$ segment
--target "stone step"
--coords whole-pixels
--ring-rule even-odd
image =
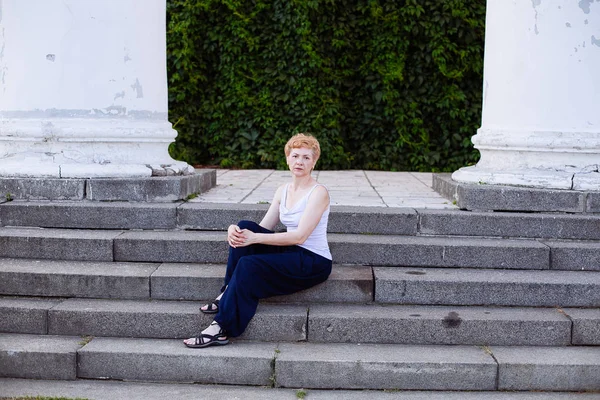
[[[225,232],[179,231],[110,231],[26,228],[6,228],[0,228],[0,257],[79,260],[141,262],[218,263],[226,262],[228,251]],[[520,240],[479,238],[337,234],[330,234],[328,238],[334,260],[341,264],[354,264],[447,267],[463,267],[517,269],[574,269],[568,257],[554,257],[555,263],[550,265],[552,246],[564,248],[564,243],[552,241],[544,243],[529,239]],[[588,253],[600,248],[600,242],[573,243],[569,245],[570,251],[585,246]],[[595,259],[590,258],[587,262],[580,256],[579,269],[587,269],[590,265],[597,267]]]
[[[95,379],[102,377],[112,379],[258,385],[273,385],[284,387],[368,389],[475,390],[495,390],[497,365],[493,359],[481,349],[465,346],[433,347],[392,345],[320,344],[296,344],[288,343],[276,344],[236,341],[225,347],[201,349],[188,349],[178,340],[96,338],[79,351],[79,377]]]
[[[194,264],[164,263],[152,274],[151,281],[152,298],[157,299],[184,300],[204,300],[213,298],[219,291],[223,283],[223,277],[225,276],[226,266],[221,264]],[[368,266],[335,264],[327,281],[312,288],[286,296],[270,297],[269,302],[297,302],[358,303],[365,303],[373,301],[374,292],[372,268]]]
[[[86,178],[82,179],[64,178],[54,178],[0,177],[0,197],[6,198],[35,201],[59,201],[63,200],[80,201],[116,201],[149,202],[171,202],[185,199],[191,195],[205,192],[216,185],[216,170],[206,169],[199,169],[190,175],[141,177],[129,178]]]
[[[543,308],[441,306],[355,305],[317,305],[310,305],[308,324],[308,342],[423,344],[476,345],[545,346],[562,346],[571,344],[571,327],[577,325],[582,332],[577,344],[591,344],[600,339],[600,332],[593,333],[592,328],[585,323],[600,322],[592,317],[591,313],[600,312],[596,309],[580,310],[591,319],[582,321],[584,315],[572,322],[567,313],[557,309]]]
[[[210,264],[164,264],[109,262],[96,262],[12,259],[0,258],[0,295],[61,297],[138,299],[205,300],[212,299],[219,293],[225,274],[225,266]],[[371,267],[359,266],[336,266],[327,281],[310,289],[287,296],[272,298],[273,302],[353,302],[358,303],[371,302],[373,298],[373,279]]]
[[[114,239],[122,233],[121,231],[93,230],[48,229],[34,228],[0,228],[0,257],[77,260],[96,261],[114,261],[113,253]]]
[[[470,212],[458,210],[443,210],[375,207],[332,206],[329,224],[329,233],[365,233],[369,234],[467,236],[596,240],[600,237],[600,214],[578,215],[559,213]],[[67,201],[60,202],[12,201],[3,204],[0,208],[0,225],[5,226],[86,229],[117,229],[121,230],[142,229],[225,230],[232,223],[242,220],[260,221],[269,206],[265,204],[176,203]]]
[[[5,295],[39,296],[52,297],[80,297],[134,299],[146,299],[150,297],[150,278],[160,264],[75,261],[14,259],[0,258],[0,294]]]
[[[600,348],[594,347],[563,348],[535,347],[414,346],[402,345],[284,343],[276,344],[236,341],[224,347],[195,350],[185,348],[178,340],[96,338],[79,351],[78,373],[81,378],[106,378],[113,379],[261,385],[330,389],[467,390],[489,390],[511,388],[522,390],[568,390],[573,391],[598,390],[600,383],[597,378],[600,361]]]
[[[46,379],[106,379],[132,381],[175,382],[266,386],[325,389],[462,390],[496,390],[599,391],[600,347],[451,346],[380,344],[267,343],[236,340],[227,346],[198,349],[187,349],[180,340],[162,339],[101,338],[85,339],[68,337],[10,334],[0,334],[0,365],[7,366],[0,371],[0,377]]]
[[[600,274],[595,271],[531,271],[439,268],[406,268],[374,267],[375,287],[375,301],[379,303],[450,305],[497,305],[520,306],[562,307],[600,307]]]
[[[416,210],[419,216],[419,234],[428,235],[452,235],[469,236],[529,238],[597,240],[600,238],[600,214],[577,215],[562,213],[528,213],[506,212],[482,212],[455,210],[424,210]]]
[[[475,307],[348,305],[323,304],[301,305],[262,303],[242,339],[259,341],[301,341],[337,343],[453,344],[466,345],[551,345],[556,346],[594,344],[600,342],[600,333],[593,328],[600,322],[599,309],[566,309]],[[53,335],[158,338],[186,338],[211,322],[212,316],[201,314],[198,309],[202,302],[127,300],[79,299],[54,300],[11,298],[0,298],[0,331]],[[17,327],[12,320],[19,320]]]
[[[109,300],[87,299],[68,299],[48,311],[48,333],[52,335],[83,335],[113,337],[166,338],[187,338],[196,334],[210,324],[214,316],[204,314],[198,311],[203,302]],[[308,305],[289,305],[260,304],[256,314],[241,339],[260,341],[299,341],[307,339],[307,313]]]
[[[80,337],[75,337],[40,335],[8,334],[0,334],[0,377],[42,379],[54,379],[71,380],[77,378],[77,350],[85,344]]]
[[[161,400],[175,398],[179,400],[212,399],[293,400],[305,398],[313,400],[390,400],[394,399],[413,400],[571,400],[600,400],[600,393],[554,392],[526,392],[478,391],[474,392],[456,391],[412,391],[390,390],[386,391],[366,390],[343,390],[289,389],[232,385],[212,385],[171,383],[150,383],[88,380],[62,381],[15,379],[0,378],[1,394],[8,397],[43,396],[51,397],[86,398],[101,400],[127,399],[132,400]]]

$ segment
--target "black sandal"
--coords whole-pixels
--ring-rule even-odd
[[[208,314],[216,314],[218,311],[219,304],[219,300],[214,300],[213,302],[206,304],[200,307],[200,311],[203,313]],[[206,306],[207,308],[208,309],[204,310],[201,308]]]
[[[194,340],[193,344],[184,343],[187,347],[194,348],[203,348],[215,345],[225,345],[229,343],[229,341],[226,335],[224,329],[223,331],[222,327],[216,335],[201,334],[193,338]],[[212,325],[217,322],[213,321]]]

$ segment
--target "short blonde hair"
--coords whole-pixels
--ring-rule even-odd
[[[299,148],[307,148],[312,150],[315,161],[319,159],[321,151],[319,143],[317,139],[313,136],[309,134],[299,133],[290,138],[285,147],[285,154],[287,158],[290,154],[292,149]]]

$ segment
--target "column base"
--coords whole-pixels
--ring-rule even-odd
[[[0,177],[0,203],[13,200],[28,200],[109,201],[154,202],[172,202],[184,200],[191,195],[206,192],[216,185],[216,170],[197,170],[193,175],[181,176],[123,178],[90,178],[86,179],[76,178],[10,178]]]
[[[573,172],[542,169],[528,169],[500,170],[475,166],[461,168],[452,174],[452,178],[455,182],[488,185],[501,185],[534,188],[544,189],[583,190],[600,191],[600,174],[596,165],[596,170],[583,171],[580,169]]]
[[[494,184],[486,184],[482,181],[477,183],[470,183],[458,182],[453,179],[454,174],[433,174],[433,189],[462,209],[472,211],[500,211],[523,212],[538,212],[591,213],[600,213],[600,191],[574,190],[523,187]]]
[[[174,162],[170,164],[154,165],[124,164],[56,164],[49,162],[40,162],[39,159],[27,158],[23,158],[16,160],[0,160],[0,177],[9,178],[135,178],[167,176],[190,175],[194,174],[194,169],[186,163],[182,162]]]
[[[168,147],[178,134],[162,114],[146,116],[148,118],[78,117],[69,118],[41,116],[37,117],[13,117],[0,120],[0,177],[93,178],[97,177],[118,178],[133,178],[157,176],[189,175],[194,173],[194,169],[186,163],[172,159],[168,153]],[[4,111],[3,116],[11,114]]]

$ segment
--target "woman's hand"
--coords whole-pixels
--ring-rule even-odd
[[[247,229],[245,229],[241,231],[242,236],[243,235],[244,239],[243,243],[239,244],[238,247],[245,247],[254,244],[258,243],[257,238],[258,238],[257,234]]]
[[[246,239],[246,237],[241,229],[236,225],[230,225],[228,229],[228,231],[227,240],[230,246],[234,248],[243,246]]]

